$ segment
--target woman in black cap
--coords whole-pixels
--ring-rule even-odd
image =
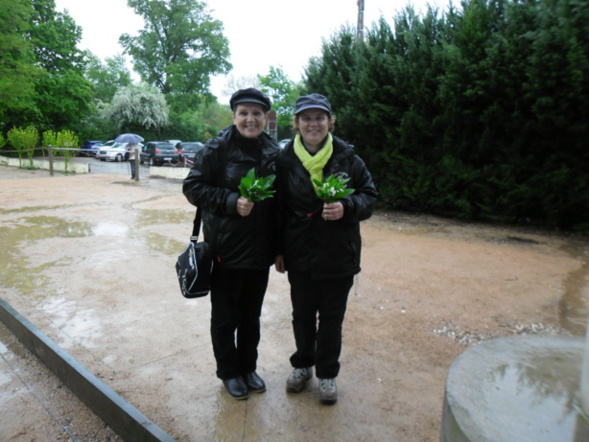
[[[243,177],[253,168],[257,177],[266,177],[275,173],[275,160],[279,150],[264,130],[271,105],[270,99],[257,89],[249,88],[236,91],[230,100],[234,124],[224,129],[219,136],[208,141],[197,154],[193,166],[183,184],[183,192],[190,203],[202,209],[202,217],[204,237],[214,251],[214,264],[211,276],[211,336],[217,367],[216,374],[222,381],[229,394],[237,399],[246,399],[249,392],[263,392],[266,388],[264,382],[256,372],[258,355],[257,348],[260,338],[260,316],[268,281],[269,269],[275,258],[275,216],[274,197],[254,203],[241,196],[238,187]]]
[[[280,272],[288,271],[293,312],[293,327],[296,350],[289,359],[294,369],[286,381],[287,392],[300,392],[313,374],[313,365],[319,380],[319,398],[323,404],[334,404],[337,400],[336,378],[340,370],[339,357],[341,352],[342,328],[349,292],[353,284],[353,278],[360,270],[361,237],[359,223],[371,216],[378,194],[363,161],[355,153],[352,146],[332,134],[335,121],[328,99],[320,94],[312,94],[298,98],[296,104],[293,126],[296,136],[283,150],[278,161],[279,177],[281,186],[281,211],[284,215],[281,252],[276,261],[276,269]],[[344,186],[355,191],[334,202],[327,202],[318,197],[316,180],[322,182],[333,175],[347,181]]]

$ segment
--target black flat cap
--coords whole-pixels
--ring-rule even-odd
[[[269,111],[271,107],[271,101],[269,97],[260,91],[254,88],[249,88],[245,89],[241,89],[235,92],[232,96],[230,100],[230,108],[234,111],[237,104],[244,103],[254,103],[262,105],[266,111]]]

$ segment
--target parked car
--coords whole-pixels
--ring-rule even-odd
[[[178,144],[182,142],[181,140],[164,140],[162,141],[168,142],[177,147]]]
[[[292,139],[282,139],[282,140],[278,142],[278,146],[280,149],[284,149],[286,146],[291,140]]]
[[[144,164],[146,162],[151,166],[162,165],[167,162],[174,162],[179,160],[179,155],[178,151],[174,145],[168,142],[160,141],[151,141],[144,145],[140,154],[140,164]]]
[[[177,148],[180,155],[185,158],[192,161],[194,160],[197,151],[198,151],[204,147],[203,143],[199,142],[181,142],[176,145],[176,149]]]
[[[79,152],[78,153],[79,156],[84,156],[88,157],[97,155],[96,154],[96,153],[103,144],[103,142],[101,141],[96,140],[92,140],[90,141],[86,141],[81,147]]]
[[[96,159],[104,161],[104,154],[105,156],[107,150],[113,147],[115,143],[114,140],[110,140],[102,145],[96,153],[96,156],[95,154]]]
[[[104,149],[112,147],[116,142],[113,140],[109,140],[109,141],[102,143],[102,144],[99,148],[96,153],[99,154],[100,149]]]
[[[104,149],[101,149],[96,157],[102,161],[113,161],[118,162],[125,161],[125,157],[127,150],[128,143],[116,143],[112,146]],[[143,144],[138,143],[140,151],[143,146]]]

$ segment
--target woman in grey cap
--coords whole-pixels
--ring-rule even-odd
[[[204,237],[214,251],[214,264],[211,276],[211,334],[214,354],[217,366],[216,374],[222,381],[229,394],[237,399],[246,399],[249,392],[263,392],[266,388],[265,383],[256,372],[258,355],[257,348],[260,338],[260,320],[262,305],[268,282],[269,268],[275,261],[275,246],[276,212],[274,198],[270,198],[254,203],[241,196],[238,187],[243,177],[253,168],[257,177],[266,177],[275,173],[275,160],[279,149],[264,131],[271,104],[270,99],[257,89],[249,88],[236,91],[230,100],[234,124],[224,129],[219,136],[208,141],[196,155],[193,167],[183,184],[183,191],[189,202],[201,209]]]
[[[296,350],[289,359],[294,369],[285,383],[288,392],[300,392],[313,374],[313,365],[319,380],[319,400],[325,404],[334,404],[338,398],[335,379],[340,371],[339,359],[342,345],[342,328],[349,292],[353,284],[353,278],[360,270],[361,239],[359,223],[371,216],[378,194],[363,161],[345,141],[331,134],[334,129],[335,120],[328,99],[318,93],[299,97],[296,103],[293,125],[296,136],[282,151],[278,160],[281,212],[283,216],[280,253],[276,260],[276,269],[280,272],[288,271],[293,312],[293,327]],[[346,186],[355,192],[332,203],[327,203],[318,197],[315,180],[322,182],[332,175],[348,180]]]

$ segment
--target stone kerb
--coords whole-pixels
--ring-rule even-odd
[[[22,159],[0,156],[0,164],[13,167],[30,166],[30,161],[28,158]],[[77,174],[88,173],[90,172],[88,163],[80,163],[70,162],[68,166],[68,172],[72,172]],[[33,159],[32,164],[34,168],[46,170],[50,170],[50,162],[46,159]],[[53,170],[59,172],[65,172],[65,161],[55,160],[53,162]]]

